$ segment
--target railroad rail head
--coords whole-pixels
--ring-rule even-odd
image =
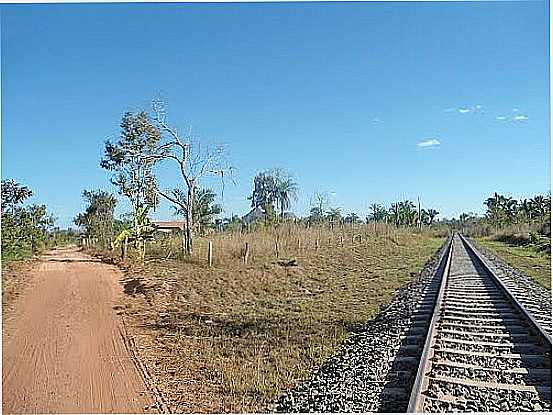
[[[416,408],[420,405],[421,394],[426,382],[425,372],[427,372],[433,350],[435,336],[434,336],[439,316],[440,305],[445,291],[446,279],[445,277],[448,273],[451,261],[452,247],[454,235],[451,235],[446,243],[446,247],[442,253],[441,257],[435,272],[441,279],[439,291],[434,304],[434,309],[424,346],[421,359],[414,382],[408,405],[407,412],[416,412]]]

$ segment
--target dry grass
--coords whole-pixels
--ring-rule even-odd
[[[123,305],[129,329],[135,336],[139,354],[168,398],[173,412],[249,412],[266,410],[270,400],[308,375],[310,369],[332,354],[348,334],[356,331],[390,300],[395,290],[413,278],[444,240],[425,233],[419,234],[382,228],[375,230],[367,225],[334,229],[301,229],[292,225],[275,230],[229,235],[212,236],[215,258],[214,267],[208,267],[205,258],[207,239],[199,239],[196,248],[197,256],[190,261],[159,260],[154,257],[166,257],[170,243],[178,247],[178,241],[169,239],[152,246],[145,266],[127,264],[125,291],[130,295]],[[250,261],[246,266],[242,259],[242,250],[246,240],[251,248]],[[274,252],[278,233],[279,260]]]

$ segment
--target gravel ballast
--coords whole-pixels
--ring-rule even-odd
[[[484,257],[488,266],[494,270],[497,275],[509,288],[523,305],[536,319],[545,329],[551,335],[552,317],[552,302],[551,291],[542,286],[521,272],[511,267],[489,250],[473,240],[469,240],[473,245]]]

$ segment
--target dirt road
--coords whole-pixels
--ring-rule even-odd
[[[13,314],[4,321],[6,327],[3,331],[3,413],[143,413],[146,406],[153,404],[153,400],[126,347],[121,320],[114,307],[122,291],[118,281],[120,275],[115,268],[81,253],[76,248],[54,250],[43,257],[34,271],[31,284],[16,301]]]

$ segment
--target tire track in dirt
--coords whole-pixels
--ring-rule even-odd
[[[115,313],[114,306],[122,294],[119,271],[74,249],[54,250],[43,256],[33,271],[33,283],[16,301],[13,312],[6,324],[3,341],[2,408],[5,413],[141,413],[147,410],[154,412],[160,398],[150,392],[132,350],[132,342],[127,338],[122,319]]]

